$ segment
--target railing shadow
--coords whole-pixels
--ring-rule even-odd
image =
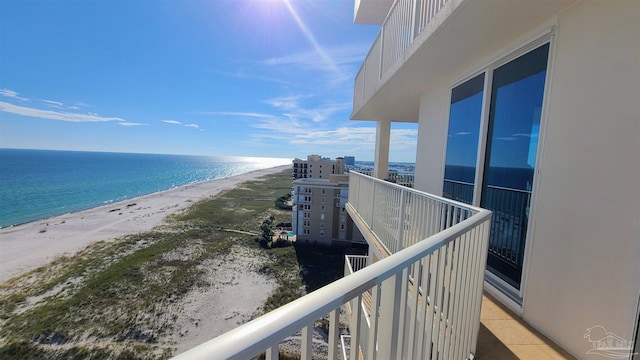
[[[476,352],[476,358],[480,360],[485,359],[515,360],[520,359],[488,329],[481,322],[479,330]]]

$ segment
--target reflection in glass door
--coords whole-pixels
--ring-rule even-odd
[[[444,177],[443,196],[458,201],[471,204],[473,199],[478,142],[481,118],[484,82],[484,73],[483,73],[452,89],[445,164]]]
[[[481,201],[481,207],[493,211],[487,267],[490,271],[515,288],[519,290],[522,274],[525,244],[536,158],[546,74],[549,45],[546,44],[494,70],[492,86]]]

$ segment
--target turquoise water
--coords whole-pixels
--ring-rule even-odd
[[[0,227],[5,227],[78,211],[183,185],[226,177],[275,166],[291,164],[291,159],[271,158],[212,157],[200,156],[114,153],[36,150],[0,149]]]

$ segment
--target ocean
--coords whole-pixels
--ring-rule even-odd
[[[222,178],[271,167],[291,164],[292,159],[276,158],[254,158],[144,154],[67,151],[9,149],[0,149],[0,228],[11,226],[87,209],[188,184]]]

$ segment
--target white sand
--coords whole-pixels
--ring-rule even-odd
[[[189,185],[83,211],[0,230],[0,282],[41,266],[63,254],[72,254],[92,243],[102,240],[112,240],[124,235],[148,231],[161,224],[167,215],[186,208],[194,202],[217,194],[221,191],[231,189],[239,183],[264,175],[283,171],[291,166],[280,166],[251,172],[227,178]]]
[[[252,316],[261,315],[261,308],[267,298],[277,287],[276,281],[258,272],[259,266],[268,259],[264,253],[244,247],[235,246],[228,255],[221,256],[203,265],[206,272],[205,280],[208,286],[193,289],[178,305],[177,318],[175,322],[176,330],[172,337],[175,343],[176,355],[197,346],[251,320]]]

